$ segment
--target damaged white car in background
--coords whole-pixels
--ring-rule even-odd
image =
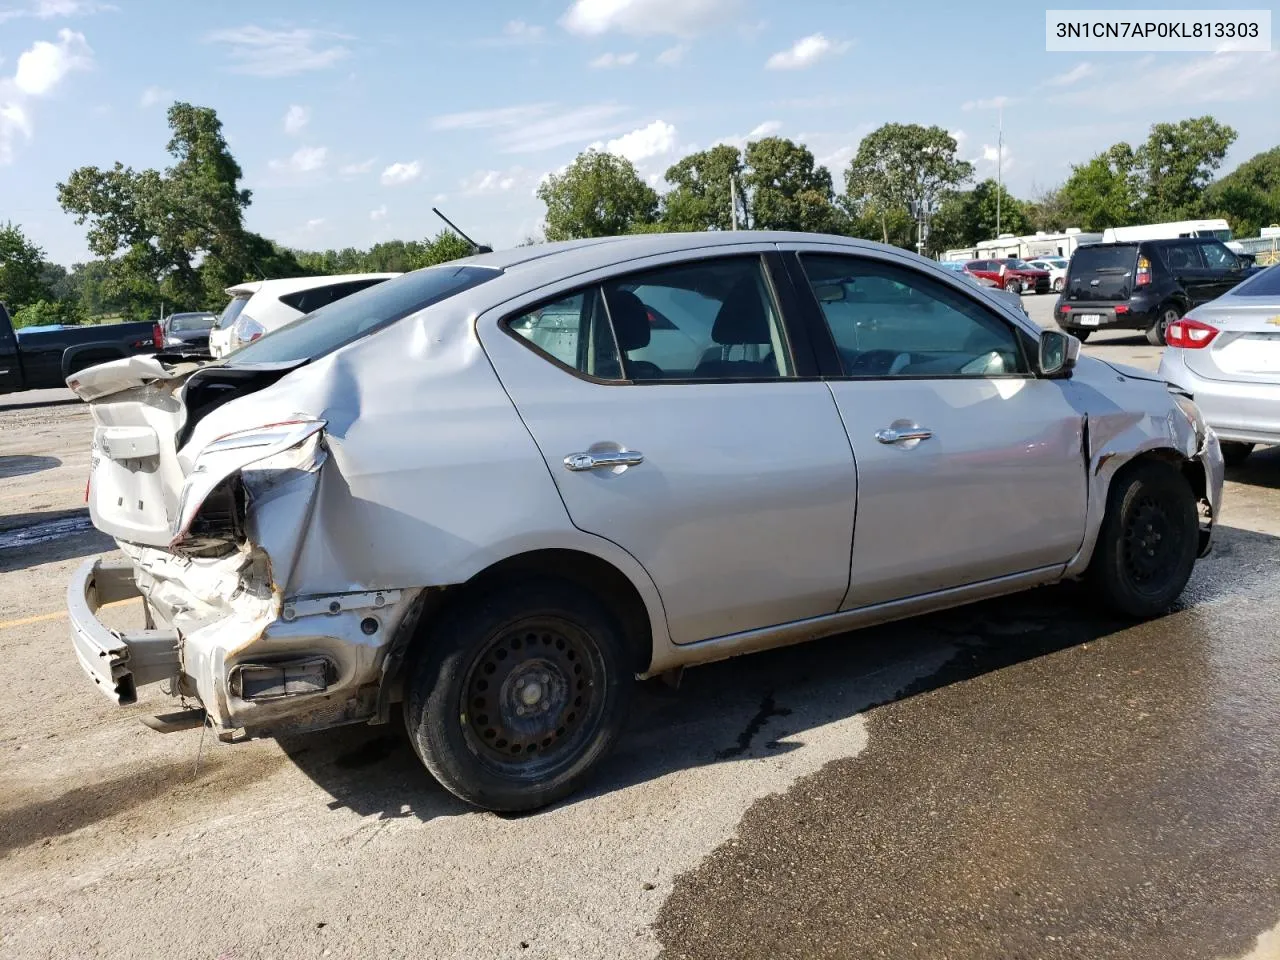
[[[399,709],[426,768],[459,797],[490,809],[523,810],[550,803],[577,788],[622,729],[633,679],[1071,578],[1091,577],[1101,598],[1129,616],[1155,616],[1169,607],[1210,545],[1223,483],[1220,447],[1190,398],[1149,375],[1081,356],[1073,337],[1040,329],[1010,305],[907,252],[862,241],[802,234],[725,232],[598,239],[490,253],[412,273],[350,296],[251,343],[223,362],[181,353],[129,358],[79,372],[68,383],[91,406],[95,427],[89,502],[94,525],[116,538],[125,559],[86,561],[67,589],[74,649],[90,679],[118,704],[136,703],[138,686],[160,682],[189,709],[152,722],[163,730],[206,721],[226,740],[386,720]],[[103,603],[141,595],[145,627],[113,630],[97,618]]]

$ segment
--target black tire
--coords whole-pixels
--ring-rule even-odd
[[[1251,443],[1243,442],[1221,441],[1220,445],[1225,465],[1229,467],[1237,467],[1243,464],[1251,454],[1255,445]]]
[[[1196,498],[1187,480],[1175,466],[1163,461],[1142,461],[1122,470],[1110,484],[1106,511],[1087,576],[1102,599],[1117,612],[1137,618],[1148,618],[1164,613],[1183,591],[1189,578],[1198,552],[1198,520]]]
[[[1183,315],[1176,305],[1168,304],[1159,309],[1157,318],[1147,330],[1146,335],[1148,342],[1154,346],[1164,346],[1166,342],[1165,337],[1168,326]]]
[[[404,708],[406,725],[416,752],[432,775],[448,790],[465,801],[492,811],[515,812],[541,808],[575,791],[612,746],[624,724],[634,684],[634,673],[624,636],[613,615],[589,592],[565,580],[529,577],[495,583],[445,612],[430,634],[412,671]]]
[[[1021,296],[1022,289],[1022,285],[1020,281],[1016,279],[1009,279],[1006,283],[1005,290]]]

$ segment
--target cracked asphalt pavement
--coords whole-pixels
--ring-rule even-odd
[[[587,793],[541,813],[507,818],[468,810],[431,781],[396,728],[352,728],[319,736],[223,746],[198,730],[160,736],[137,719],[168,704],[154,692],[135,708],[115,709],[93,690],[73,658],[62,611],[66,578],[82,559],[113,546],[81,521],[89,426],[85,408],[49,396],[0,398],[0,638],[9,695],[0,700],[0,957],[298,957],[1043,958],[1280,959],[1280,448],[1230,472],[1216,552],[1198,568],[1178,610],[1145,624],[1098,614],[1084,588],[1068,585],[687,671],[679,688],[643,684],[627,734]],[[1151,367],[1159,352],[1130,336],[1091,339],[1088,351]],[[110,611],[123,622],[138,613],[127,605]],[[1051,298],[1028,298],[1034,314]]]

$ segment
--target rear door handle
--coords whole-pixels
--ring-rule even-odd
[[[876,431],[875,436],[878,441],[885,444],[892,444],[912,440],[922,440],[931,438],[933,434],[931,430],[914,425],[910,427],[900,428],[889,427]]]
[[[565,468],[573,472],[579,472],[620,467],[636,466],[643,462],[644,456],[640,451],[626,451],[591,453],[583,452],[571,454],[565,457],[563,461]]]

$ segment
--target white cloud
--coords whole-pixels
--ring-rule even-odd
[[[407,184],[419,178],[422,172],[420,161],[415,160],[407,162],[396,162],[386,167],[381,174],[381,184],[389,186],[393,186]]]
[[[775,134],[781,129],[782,125],[780,121],[770,120],[762,123],[753,128],[748,135],[749,138],[755,138],[771,136]]]
[[[388,211],[388,207],[384,204],[369,212],[369,220],[376,221],[381,220],[386,218]]]
[[[966,101],[962,105],[962,111],[980,110],[1001,109],[1015,102],[1012,98],[1003,95],[991,98]]]
[[[301,147],[285,160],[269,160],[269,167],[274,170],[301,174],[314,172],[323,168],[327,160],[327,147]]]
[[[828,57],[840,54],[846,51],[851,45],[849,41],[840,42],[832,41],[821,33],[816,33],[800,39],[788,49],[775,53],[767,59],[765,66],[769,69],[800,69],[808,67]]]
[[[494,130],[496,146],[503,153],[531,153],[571,144],[581,144],[626,130],[628,124],[619,117],[627,110],[617,104],[605,103],[567,109],[553,103],[536,103],[523,105],[442,115],[432,119],[432,127],[437,130]]]
[[[1009,145],[1005,144],[998,149],[996,145],[983,143],[981,160],[990,167],[993,173],[997,168],[997,158],[1001,160],[999,167],[1005,173],[1014,168],[1016,162],[1011,156]]]
[[[1126,95],[1130,89],[1158,89],[1169,101],[1185,105],[1250,101],[1257,99],[1270,102],[1280,84],[1280,51],[1261,53],[1220,52],[1196,58],[1182,57],[1173,61],[1142,58],[1125,71],[1111,73],[1105,79],[1051,94],[1048,100],[1055,105],[1088,107],[1110,113],[1119,113],[1143,108],[1142,100]]]
[[[690,49],[689,44],[685,43],[679,43],[660,52],[656,58],[656,62],[661,65],[667,66],[671,66],[681,62]]]
[[[322,216],[321,218],[314,218],[307,221],[305,226],[308,231],[313,231],[324,225],[326,221]]]
[[[52,91],[69,72],[91,68],[93,63],[92,52],[82,34],[65,28],[58,31],[58,42],[38,41],[19,56],[13,83],[20,92],[32,96],[42,96]]]
[[[524,169],[517,166],[506,171],[492,170],[479,170],[459,182],[463,196],[473,196],[482,194],[508,192],[527,178]]]
[[[370,158],[362,162],[346,164],[340,168],[339,173],[345,176],[352,176],[371,172],[374,167],[376,162],[376,158]]]
[[[508,43],[516,44],[535,43],[542,41],[545,30],[543,26],[530,24],[522,20],[516,19],[507,22],[503,27],[502,36]]]
[[[114,5],[95,2],[91,0],[38,0],[33,5],[23,8],[13,8],[0,10],[0,23],[15,19],[26,17],[40,19],[68,18],[76,16],[86,16],[94,13],[119,10]]]
[[[730,21],[738,14],[741,4],[738,0],[575,0],[560,20],[561,25],[571,33],[587,36],[596,36],[613,31],[640,36],[665,34],[681,37],[690,37]]]
[[[638,58],[638,53],[631,52],[616,54],[612,52],[607,52],[588,62],[591,68],[602,69],[630,66],[634,64]]]
[[[634,163],[638,163],[649,158],[671,153],[677,147],[677,132],[675,126],[660,120],[656,120],[646,126],[629,132],[604,144],[592,144],[595,149],[603,149],[610,153],[624,157]]]
[[[339,34],[304,28],[273,30],[254,25],[214,31],[205,36],[205,41],[228,45],[231,72],[266,78],[278,78],[329,68],[350,55],[350,50],[335,41],[352,39]]]
[[[1089,61],[1082,61],[1070,70],[1049,78],[1045,83],[1051,86],[1067,86],[1075,83],[1093,74],[1095,70]]]
[[[20,137],[24,140],[30,140],[32,133],[30,117],[21,104],[10,102],[0,102],[0,165],[7,165],[13,161],[15,141]]]
[[[145,108],[149,108],[170,100],[174,99],[175,95],[173,91],[153,85],[145,88],[140,97],[139,102],[140,107]]]
[[[283,119],[283,128],[285,133],[289,135],[298,135],[308,124],[311,117],[311,110],[307,107],[299,105],[290,105]]]

